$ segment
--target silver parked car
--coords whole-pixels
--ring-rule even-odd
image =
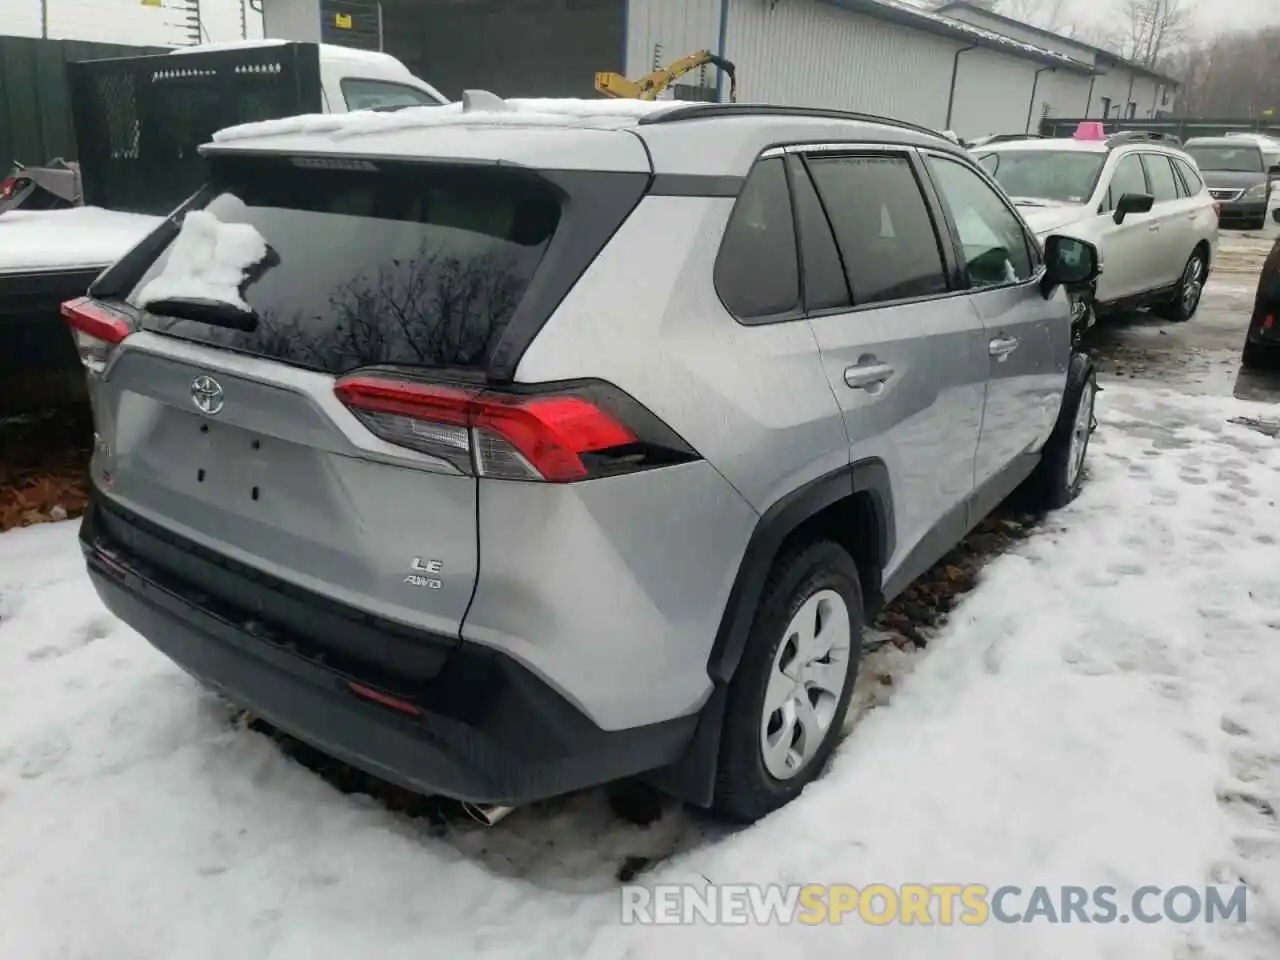
[[[965,150],[925,128],[857,114],[748,105],[506,100],[476,93],[457,105],[236,128],[206,147],[211,180],[191,202],[64,309],[89,373],[98,437],[82,541],[93,583],[109,609],[206,685],[331,754],[411,788],[503,808],[635,774],[730,819],[752,821],[796,797],[835,747],[857,670],[863,625],[1024,481],[1054,507],[1076,496],[1093,421],[1094,371],[1072,348],[1067,287],[1088,286],[1099,270],[1094,246],[1054,235],[1043,244]]]

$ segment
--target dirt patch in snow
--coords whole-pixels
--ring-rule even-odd
[[[87,406],[75,405],[35,415],[0,420],[0,450],[5,451],[0,461],[0,531],[79,516],[86,508],[88,496],[88,468],[93,436],[92,419]]]

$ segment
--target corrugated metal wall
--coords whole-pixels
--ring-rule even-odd
[[[662,65],[703,49],[718,50],[721,0],[628,0],[626,63],[626,76],[639,77]]]
[[[1019,27],[1009,23],[1003,17],[987,15],[980,11],[959,8],[951,10],[945,9],[940,12],[953,19],[974,25],[1028,44],[1057,52],[1089,64],[1094,63],[1094,53],[1089,47],[1073,42],[1068,38],[1053,36],[1046,36],[1044,32],[1031,27]]]
[[[1042,75],[1037,94],[1037,101],[1030,132],[1034,132],[1038,127],[1039,120],[1044,117],[1083,117],[1090,100],[1091,77],[1062,71]]]
[[[71,161],[77,154],[65,66],[67,62],[165,52],[164,48],[127,46],[73,41],[0,36],[0,175],[14,160],[29,165],[41,165],[58,156]]]
[[[945,127],[954,56],[963,43],[844,10],[816,0],[728,0],[724,52],[738,67],[740,100],[828,107],[872,112],[941,128]],[[1025,130],[1035,72],[1040,64],[979,47],[961,56],[951,128],[963,136]],[[629,0],[627,70],[630,77],[652,70],[655,57],[662,63],[702,48],[718,49],[722,0]],[[1042,74],[1030,126],[1037,126],[1046,102],[1054,113],[1084,109],[1089,80],[1061,72]]]
[[[1158,107],[1161,84],[1153,78],[1120,67],[1109,70],[1096,79],[1093,101],[1090,107],[1090,116],[1102,117],[1102,97],[1111,98],[1111,119],[1127,118],[1126,106],[1128,102],[1133,102],[1136,108],[1135,117],[1141,119],[1152,118],[1154,102]]]
[[[882,114],[941,128],[945,119],[954,44],[945,39],[808,0],[788,0],[773,6],[761,0],[745,0],[730,5],[727,50],[738,66],[743,99],[845,108]]]

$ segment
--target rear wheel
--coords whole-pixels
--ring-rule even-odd
[[[790,802],[820,773],[839,739],[857,671],[863,623],[862,595],[857,570],[848,553],[834,542],[820,541],[789,552],[778,559],[765,589],[740,664],[729,686],[712,810],[725,819],[750,823]]]
[[[1203,254],[1198,250],[1191,255],[1184,268],[1173,299],[1166,303],[1158,305],[1154,310],[1158,315],[1177,322],[1184,322],[1190,320],[1196,312],[1200,302],[1207,273],[1206,262]]]

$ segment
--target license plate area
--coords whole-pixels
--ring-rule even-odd
[[[186,466],[187,482],[199,498],[224,506],[233,508],[265,503],[267,496],[266,484],[268,460],[272,439],[241,428],[195,418],[189,427],[193,434],[193,455]]]

